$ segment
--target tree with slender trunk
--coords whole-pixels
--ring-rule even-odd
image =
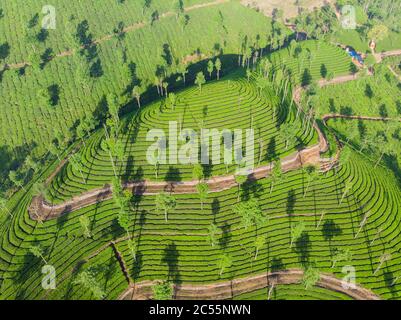
[[[205,77],[203,72],[199,72],[199,74],[198,72],[195,80],[195,84],[198,85],[199,89],[199,92],[202,93],[202,87],[206,82]]]
[[[381,225],[377,230],[376,234],[375,235],[370,244],[371,247],[377,239],[381,236],[381,234],[384,230],[384,229]]]
[[[223,254],[220,258],[218,267],[220,271],[219,274],[221,277],[222,275],[226,269],[231,267],[233,263],[232,257],[227,254]]]
[[[283,178],[283,174],[280,160],[276,160],[278,161],[275,161],[274,166],[271,172],[271,182],[270,195],[273,191],[273,189],[276,184],[280,182]]]
[[[356,234],[355,235],[354,239],[356,239],[358,236],[360,232],[364,227],[367,223],[369,215],[370,217],[370,212],[367,212],[364,216],[362,220],[361,221],[359,228]]]
[[[284,141],[285,145],[285,149],[288,150],[289,145],[294,145],[297,141],[297,137],[296,135],[298,131],[298,127],[293,123],[285,123],[280,126],[279,135],[280,139]]]
[[[316,269],[310,266],[304,272],[302,282],[306,290],[308,290],[312,287],[316,285],[320,278],[320,275],[319,270]]]
[[[209,60],[207,66],[207,72],[208,70],[210,80],[212,80],[212,74],[214,70],[214,64],[212,60]]]
[[[169,101],[170,106],[171,104],[172,110],[174,110],[177,102],[177,97],[174,93],[170,93],[168,97]]]
[[[168,194],[164,192],[157,194],[155,201],[156,211],[160,211],[164,212],[165,217],[165,221],[168,222],[168,213],[176,207],[177,203],[176,199],[171,195]]]
[[[217,73],[217,80],[220,80],[220,73],[222,68],[222,64],[220,59],[218,57],[215,62],[215,66]]]
[[[99,300],[104,298],[106,295],[102,288],[101,287],[98,280],[96,279],[96,275],[94,270],[91,268],[89,268],[83,271],[82,271],[78,274],[73,282],[73,284],[77,285],[81,285],[87,290],[91,292],[94,298]]]
[[[168,97],[168,85],[169,85],[167,81],[163,81],[165,82],[162,82],[162,88],[163,88],[165,92],[165,96]]]
[[[340,201],[339,204],[343,204],[342,203],[345,197],[353,187],[353,183],[354,184],[350,179],[346,181],[343,193]]]
[[[204,201],[207,199],[209,191],[209,185],[206,183],[198,183],[196,187],[197,191],[198,194],[200,199],[201,205],[201,209],[203,212]]]
[[[331,268],[335,268],[336,264],[339,262],[346,261],[348,262],[352,260],[352,254],[350,250],[351,249],[345,248],[347,249],[341,249],[336,251],[336,252],[332,258],[332,264]]]
[[[240,190],[242,185],[247,181],[248,177],[244,175],[236,175],[235,178],[235,182],[237,183],[238,189],[238,196],[237,200],[239,203],[240,199]]]
[[[390,260],[391,260],[392,256],[390,253],[385,253],[381,255],[379,260],[379,264],[375,271],[374,270],[374,275],[376,275],[379,271],[384,263],[385,263]]]
[[[90,221],[88,217],[84,215],[82,215],[79,217],[79,221],[83,232],[83,236],[86,238],[91,238],[92,236],[91,230],[90,227]]]
[[[141,108],[141,102],[142,88],[139,86],[134,86],[132,90],[132,97],[136,99],[137,100],[137,104],[139,109]]]
[[[322,210],[320,216],[320,218],[317,225],[316,229],[318,229],[320,227],[321,223],[322,222],[324,218],[327,213],[327,212],[326,210]]]
[[[232,207],[233,212],[237,215],[241,217],[241,222],[242,226],[246,229],[254,224],[257,229],[265,223],[266,223],[267,219],[265,215],[261,209],[259,204],[257,200],[252,198],[252,199],[238,203]]]
[[[260,250],[264,247],[266,243],[266,239],[267,239],[265,235],[259,235],[255,240],[254,245],[255,251],[255,255],[254,260],[257,260],[258,255],[259,251]]]
[[[208,240],[212,247],[214,247],[217,242],[217,240],[218,228],[216,224],[212,223],[211,223],[208,228]]]
[[[290,248],[292,248],[294,242],[298,240],[302,235],[304,232],[306,228],[306,224],[304,222],[300,222],[291,228],[291,237]]]
[[[171,300],[173,296],[173,287],[171,283],[167,281],[163,281],[165,282],[158,283],[152,286],[153,298],[153,300]]]
[[[137,241],[133,238],[127,241],[127,245],[134,260],[135,261],[137,260],[136,255],[137,257],[138,245]]]
[[[186,74],[188,74],[188,70],[186,64],[182,63],[180,63],[177,68],[177,72],[180,74],[181,74],[183,81],[184,87],[186,83]]]
[[[102,149],[108,152],[110,160],[113,170],[115,178],[117,178],[118,177],[115,163],[113,156],[113,151],[115,142],[114,139],[110,138],[107,128],[107,127],[104,123],[104,127],[106,138],[107,139],[102,140],[101,145]]]
[[[38,244],[39,245],[31,245],[29,248],[30,253],[39,259],[40,257],[46,266],[48,264],[46,260],[43,255],[44,255],[44,251],[42,247]]]
[[[311,183],[315,181],[319,178],[319,173],[316,167],[311,165],[304,168],[306,169],[304,170],[307,176],[307,185],[305,189],[303,197],[305,198]]]

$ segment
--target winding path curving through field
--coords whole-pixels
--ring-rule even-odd
[[[174,294],[173,298],[177,300],[220,300],[231,299],[238,295],[266,288],[266,289],[280,285],[298,284],[302,282],[304,272],[300,269],[290,269],[279,271],[266,273],[259,275],[217,283],[201,285],[194,285],[188,284],[178,285],[174,285]],[[380,300],[380,297],[369,290],[358,285],[351,288],[342,281],[331,274],[322,273],[319,280],[315,286],[342,293],[356,300]],[[143,281],[132,285],[120,295],[119,300],[143,300],[152,298],[152,286],[158,281]]]

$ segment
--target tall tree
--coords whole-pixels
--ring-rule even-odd
[[[390,253],[385,253],[380,256],[380,257],[378,266],[374,272],[374,275],[376,275],[379,271],[384,263],[390,260],[391,260],[392,256]]]
[[[248,177],[244,175],[236,175],[235,178],[235,182],[237,183],[238,189],[238,196],[237,200],[239,203],[240,199],[240,190],[242,185],[247,181]]]
[[[134,86],[133,90],[132,91],[132,96],[137,100],[137,104],[139,109],[141,108],[141,96],[143,92],[142,88],[139,86]]]
[[[219,263],[219,271],[220,269],[219,275],[221,276],[226,269],[231,267],[233,263],[232,257],[227,254],[223,254],[220,258]]]
[[[304,272],[302,282],[306,290],[307,289],[308,290],[315,285],[319,280],[320,279],[320,275],[319,270],[316,269],[312,267],[308,267]]]
[[[222,64],[220,59],[218,57],[215,62],[215,66],[217,73],[217,80],[220,80],[220,73],[222,68]]]
[[[83,232],[83,236],[86,238],[91,238],[92,236],[91,230],[90,227],[90,221],[88,217],[84,215],[82,215],[79,217],[79,221]]]
[[[173,287],[169,282],[165,281],[161,283],[158,283],[152,286],[153,298],[155,300],[171,300],[173,296]]]
[[[106,295],[102,288],[100,286],[99,282],[96,278],[96,274],[94,270],[91,268],[89,268],[83,271],[82,271],[78,274],[73,282],[73,284],[78,285],[82,285],[86,290],[90,291],[95,299],[103,299]]]
[[[213,223],[211,223],[208,228],[208,237],[209,243],[210,243],[213,248],[214,246],[217,242],[218,227]]]
[[[38,244],[39,245],[31,245],[29,248],[30,253],[39,259],[40,257],[46,266],[48,264],[46,260],[43,255],[44,255],[44,251],[42,247]]]
[[[177,204],[176,200],[173,196],[163,192],[156,195],[155,202],[156,210],[159,211],[163,211],[165,216],[165,221],[168,222],[168,213],[175,208]]]
[[[196,187],[200,200],[201,204],[201,208],[202,212],[203,210],[204,201],[207,199],[209,191],[209,185],[206,183],[198,183]]]
[[[203,72],[199,72],[196,77],[195,84],[198,85],[200,93],[202,93],[202,87],[206,82],[205,77]]]
[[[352,254],[349,248],[345,248],[347,249],[341,249],[336,251],[336,252],[332,258],[332,264],[331,268],[334,268],[338,262],[346,261],[348,262],[352,260]]]
[[[306,224],[304,222],[300,222],[291,228],[291,239],[290,248],[292,248],[294,242],[298,240],[304,232],[306,228]]]
[[[209,60],[207,66],[207,72],[208,70],[210,81],[212,78],[212,74],[214,70],[214,64],[212,60]]]
[[[259,251],[260,250],[265,246],[266,242],[266,237],[265,235],[261,235],[256,238],[254,243],[255,251],[255,255],[254,259],[257,260],[258,255]]]

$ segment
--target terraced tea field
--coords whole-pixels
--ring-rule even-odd
[[[307,15],[303,10],[285,25],[281,10],[275,10],[271,18],[237,0],[133,1],[54,1],[51,8],[43,1],[4,1],[0,5],[0,196],[0,300],[226,300],[234,305],[234,300],[399,300],[401,293],[401,100],[397,50],[378,55],[376,63],[367,61],[365,65],[354,63],[343,47],[350,44],[365,51],[367,44],[359,29],[348,33],[340,30],[340,5],[326,4]],[[391,29],[372,8],[378,3],[374,0],[366,8],[358,7],[358,20],[370,37],[388,28],[388,36],[378,41],[378,50],[397,49],[396,21]],[[57,16],[55,30],[41,22],[53,12]],[[362,18],[373,16],[371,26]],[[204,130],[213,131],[205,140]],[[383,7],[392,5],[383,0]]]

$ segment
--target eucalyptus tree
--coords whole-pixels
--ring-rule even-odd
[[[217,73],[217,80],[220,80],[220,73],[222,68],[222,64],[220,59],[218,57],[215,62],[215,66]]]
[[[155,202],[156,211],[163,211],[165,216],[165,221],[168,222],[168,213],[176,207],[177,203],[176,199],[173,196],[168,194],[164,192],[163,192],[156,195]]]
[[[154,300],[171,300],[173,296],[173,287],[171,283],[167,281],[162,282],[154,284],[152,287],[153,297]]]
[[[212,74],[214,70],[214,64],[212,60],[209,60],[207,66],[207,72],[208,70],[210,81],[212,78]]]
[[[307,290],[315,285],[319,281],[320,277],[320,275],[319,270],[316,269],[310,266],[304,272],[302,282],[304,286]]]
[[[102,288],[101,287],[98,280],[96,279],[96,275],[93,269],[89,268],[85,270],[80,272],[76,277],[73,282],[73,284],[78,285],[82,285],[86,290],[90,291],[95,299],[103,299],[106,295]]]
[[[306,224],[304,222],[300,222],[291,228],[291,237],[290,248],[292,248],[294,242],[298,240],[302,235],[304,232],[306,228]]]
[[[217,235],[219,231],[219,230],[216,224],[212,223],[208,226],[208,240],[212,247],[214,247],[217,242]]]
[[[29,248],[29,252],[33,255],[38,258],[41,258],[45,265],[47,265],[48,264],[45,258],[44,257],[44,249],[38,244],[36,245],[31,245]]]
[[[376,275],[379,271],[381,268],[383,264],[392,259],[392,255],[389,253],[385,253],[381,255],[379,259],[379,263],[375,271],[374,270],[374,275]]]
[[[254,242],[255,254],[254,260],[257,260],[258,255],[259,251],[260,250],[265,246],[267,237],[265,235],[261,235],[257,237]]]
[[[200,199],[201,205],[201,209],[203,212],[204,201],[207,199],[209,191],[209,185],[206,183],[198,183],[196,187],[197,192]]]
[[[259,204],[257,200],[252,198],[252,199],[238,203],[232,207],[233,213],[241,217],[241,222],[242,226],[246,229],[254,224],[257,229],[264,224],[267,220],[266,216],[261,209]]]
[[[169,102],[170,106],[171,104],[172,110],[175,110],[175,108],[177,101],[177,97],[174,93],[170,93],[168,97]]]
[[[230,255],[226,254],[222,254],[219,261],[218,266],[220,271],[219,273],[220,277],[224,272],[226,269],[231,267],[233,263],[232,257]]]
[[[289,145],[293,145],[297,142],[297,138],[296,135],[298,131],[298,127],[293,123],[286,123],[282,124],[279,131],[279,138],[285,142],[285,149],[288,150]]]
[[[206,82],[205,77],[203,72],[198,72],[195,80],[195,84],[198,85],[200,93],[202,93],[202,87]]]
[[[352,180],[348,179],[345,183],[344,190],[341,198],[339,204],[343,204],[342,203],[347,194],[352,190],[354,183]]]
[[[133,257],[134,261],[138,260],[137,259],[138,243],[135,239],[136,238],[131,238],[133,239],[128,239],[127,243],[128,249],[129,249],[131,254]]]
[[[178,20],[180,16],[184,13],[184,5],[183,0],[175,0],[173,7],[173,9],[176,15],[176,20]]]
[[[351,250],[348,248],[344,248],[346,249],[341,249],[336,251],[332,258],[332,264],[331,268],[335,268],[336,264],[343,261],[350,262],[352,259],[352,255],[353,257]]]
[[[186,83],[186,74],[188,74],[188,72],[187,65],[184,63],[180,63],[177,68],[177,72],[180,74],[181,74],[183,81],[184,87]]]
[[[311,165],[306,167],[305,166],[304,172],[306,173],[307,177],[307,185],[305,189],[303,197],[305,198],[311,183],[317,181],[315,180],[319,179],[319,172],[315,166]]]
[[[364,227],[367,224],[369,216],[370,216],[370,212],[367,212],[363,217],[360,223],[359,228],[357,232],[354,237],[355,240],[358,236],[360,232]]]
[[[321,224],[321,222],[322,222],[324,218],[327,213],[327,212],[326,210],[322,210],[320,213],[320,218],[316,227],[317,230],[320,226]]]
[[[381,235],[384,230],[384,228],[385,227],[381,226],[377,229],[377,231],[374,237],[370,243],[370,245],[371,247],[374,243]]]
[[[143,89],[139,86],[134,86],[132,90],[132,97],[134,97],[136,99],[139,110],[141,107],[141,96],[143,92]]]
[[[245,175],[236,175],[235,178],[235,182],[237,183],[238,189],[238,196],[237,200],[239,203],[240,199],[240,190],[242,185],[247,181],[248,177]]]
[[[79,218],[79,222],[81,226],[84,238],[91,238],[92,236],[90,225],[90,221],[88,217],[84,215],[81,215]]]
[[[279,160],[278,160],[274,162],[274,165],[271,171],[271,182],[270,195],[273,191],[273,189],[276,184],[283,180],[284,177],[281,165],[281,161]]]

